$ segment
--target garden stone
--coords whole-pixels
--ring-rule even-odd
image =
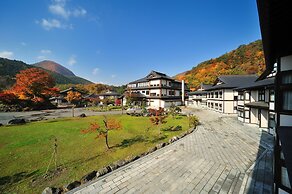
[[[169,140],[169,143],[172,143],[178,140],[179,138],[175,136],[173,137]]]
[[[68,191],[80,186],[81,184],[81,182],[79,181],[75,181],[71,183],[66,186],[65,185],[65,190]]]
[[[140,158],[140,156],[136,155],[138,156],[133,157],[132,161],[134,161]]]
[[[58,188],[49,187],[45,188],[42,192],[42,194],[61,194],[62,193],[62,189]]]
[[[157,150],[157,149],[158,148],[154,147],[148,150],[150,151],[147,152],[151,153]]]
[[[96,174],[96,177],[99,177],[104,175],[108,173],[109,172],[108,168],[104,167],[104,168],[98,170]]]
[[[165,146],[165,143],[161,143],[155,146],[157,147],[155,148],[159,149]]]
[[[13,119],[9,121],[8,124],[25,124],[26,123],[25,119]]]
[[[83,177],[82,176],[81,183],[85,183],[94,179],[97,175],[97,171],[92,171],[92,172],[88,174]]]
[[[126,163],[126,161],[124,160],[120,160],[116,162],[116,165],[119,167],[121,167],[125,165]]]
[[[86,118],[86,114],[84,113],[80,114],[78,117],[84,118],[85,116]]]
[[[112,171],[113,171],[118,168],[118,165],[115,163],[113,163],[108,166],[111,170]]]

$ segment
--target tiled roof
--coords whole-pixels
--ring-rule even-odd
[[[190,95],[199,94],[205,94],[208,92],[206,91],[198,90],[193,92],[189,92],[186,94]]]
[[[275,79],[274,77],[270,77],[272,78],[268,78],[261,80],[255,81],[254,83],[247,85],[246,85],[242,87],[237,88],[237,90],[241,90],[248,89],[256,88],[271,87],[274,85]]]
[[[221,75],[223,76],[219,76],[216,81],[215,84],[219,82],[223,82],[222,83],[218,85],[214,85],[210,88],[205,90],[211,90],[229,88],[235,88],[249,85],[250,84],[251,84],[257,80],[258,76],[254,75]]]
[[[163,73],[155,71],[151,71],[148,75],[143,78],[139,79],[129,83],[130,84],[138,83],[142,82],[146,82],[153,79],[158,79],[162,78],[171,80],[175,80],[174,79],[167,75]]]

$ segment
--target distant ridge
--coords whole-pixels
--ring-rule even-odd
[[[48,70],[48,69],[38,66],[36,66],[30,65],[18,60],[12,60],[0,57],[0,90],[2,90],[10,88],[15,82],[15,77],[17,73],[22,70],[35,67],[40,68],[46,71],[50,74],[52,75],[56,82],[56,84],[92,84],[92,82],[83,78],[74,75],[71,71],[66,68],[52,61],[50,61],[51,64],[55,63],[54,65],[50,66],[51,67],[56,67],[55,71]],[[61,72],[60,71],[65,74],[65,75],[55,72],[57,71]]]
[[[53,61],[48,60],[44,60],[44,61],[39,62],[31,65],[35,66],[40,67],[48,70],[54,72],[58,73],[65,76],[75,76],[75,74],[71,71],[65,67]]]

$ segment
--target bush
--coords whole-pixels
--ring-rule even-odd
[[[194,128],[199,124],[199,120],[197,116],[193,115],[190,115],[189,118],[189,127],[193,127]]]

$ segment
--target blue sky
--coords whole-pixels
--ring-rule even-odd
[[[30,64],[46,59],[55,61],[70,69],[77,75],[88,79],[94,82],[119,85],[141,78],[153,70],[164,72],[171,76],[190,69],[202,61],[217,57],[239,46],[261,38],[256,5],[256,0],[173,0],[26,0],[0,0],[0,56],[23,61]]]

